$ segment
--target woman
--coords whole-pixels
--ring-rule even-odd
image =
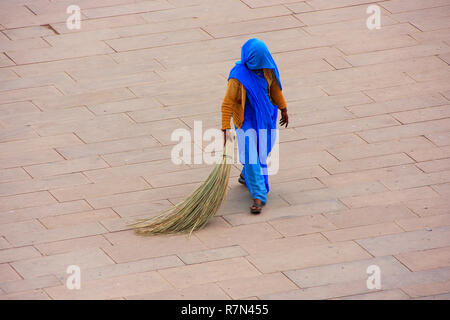
[[[276,123],[279,108],[281,112],[280,126],[288,126],[288,117],[286,103],[282,93],[282,87],[277,67],[267,47],[263,41],[256,39],[250,39],[241,47],[241,60],[237,62],[230,72],[226,94],[222,104],[222,129],[226,140],[227,130],[231,129],[230,122],[232,116],[235,127],[239,151],[239,157],[243,167],[240,177],[239,182],[246,185],[253,200],[253,204],[250,208],[251,213],[259,214],[267,200],[267,194],[269,190],[267,166],[267,157],[271,150],[275,141]]]

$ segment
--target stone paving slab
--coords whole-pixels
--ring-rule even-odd
[[[450,153],[450,5],[448,0],[132,0],[20,0],[5,0],[0,3],[0,299],[412,299],[449,299]],[[248,213],[250,202],[246,189],[235,180],[241,167],[233,165],[226,203],[206,228],[191,235],[139,237],[126,224],[139,217],[152,217],[185,197],[208,175],[211,165],[173,164],[171,132],[179,128],[194,133],[194,121],[203,121],[203,129],[220,127],[220,103],[224,96],[229,69],[240,56],[240,45],[253,36],[265,40],[279,67],[290,116],[289,128],[280,129],[280,171],[271,178],[270,200],[259,217]],[[82,290],[66,289],[67,266],[80,265]],[[377,5],[381,14],[381,27],[370,31],[366,25],[368,5]],[[69,29],[66,25],[68,5],[80,6],[81,29]],[[367,289],[367,266],[379,266],[381,274],[381,289]],[[194,156],[203,153],[206,145],[191,141]]]

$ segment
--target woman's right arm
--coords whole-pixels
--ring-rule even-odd
[[[232,78],[228,81],[227,90],[225,96],[223,100],[221,109],[222,111],[222,130],[224,131],[228,129],[231,129],[230,122],[233,113],[233,109],[236,103],[238,103],[239,98],[240,94],[240,84],[238,80]]]

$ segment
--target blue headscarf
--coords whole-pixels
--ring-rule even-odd
[[[264,42],[254,38],[247,41],[241,48],[241,60],[237,62],[230,72],[229,79],[234,78],[238,80],[245,88],[251,107],[255,109],[255,114],[256,118],[251,127],[257,131],[260,129],[267,129],[269,134],[268,148],[267,152],[270,152],[273,144],[270,138],[271,129],[276,129],[277,107],[272,104],[266,90],[262,85],[262,82],[258,79],[256,74],[251,70],[272,69],[281,89],[282,87],[277,66]],[[264,80],[265,85],[267,85]]]

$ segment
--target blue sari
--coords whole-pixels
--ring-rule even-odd
[[[231,71],[228,79],[235,78],[244,86],[247,95],[244,113],[244,120],[241,128],[236,128],[236,133],[238,144],[240,161],[243,165],[242,173],[251,196],[254,199],[259,199],[266,204],[269,188],[267,166],[267,158],[272,148],[276,138],[276,123],[278,112],[277,107],[271,103],[268,92],[268,85],[263,73],[263,69],[272,69],[280,88],[282,88],[280,79],[278,69],[265,43],[257,39],[250,39],[242,46],[241,53],[241,60],[237,62]]]

